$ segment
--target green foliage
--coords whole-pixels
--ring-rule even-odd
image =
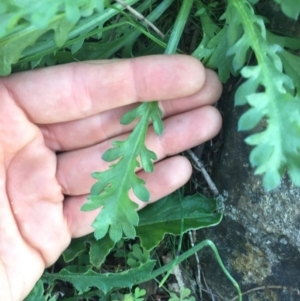
[[[176,192],[164,198],[158,202],[149,205],[139,212],[140,219],[139,224],[136,228],[137,235],[140,239],[144,254],[140,256],[134,256],[140,258],[143,263],[148,256],[145,250],[151,250],[157,246],[166,234],[178,235],[192,229],[200,229],[204,227],[216,226],[221,221],[222,215],[218,210],[216,200],[203,197],[199,194],[184,197],[180,203],[180,195]],[[111,240],[108,235],[97,241],[92,235],[72,240],[71,244],[63,254],[64,262],[70,262],[82,254],[86,254],[87,250],[89,255],[89,264],[99,268],[104,262],[108,254],[113,250],[115,243]],[[151,229],[151,235],[149,235],[149,229]]]
[[[55,301],[57,300],[57,296],[52,296],[49,294],[44,295],[45,292],[44,291],[43,281],[40,279],[36,284],[30,293],[24,300],[25,301]]]
[[[99,268],[105,260],[107,256],[111,251],[115,245],[115,244],[110,238],[108,234],[100,240],[95,240],[94,235],[89,235],[81,238],[73,239],[69,247],[64,251],[63,256],[65,262],[70,262],[74,260],[74,259],[82,254],[86,253],[87,247],[89,251],[88,253],[89,255],[89,263],[93,266]]]
[[[30,293],[24,300],[25,301],[40,301],[45,300],[44,295],[44,289],[42,280],[39,280],[33,289]]]
[[[149,191],[145,188],[143,179],[138,178],[135,172],[141,165],[146,172],[153,172],[153,162],[156,158],[155,153],[149,150],[145,144],[146,135],[149,122],[152,121],[155,132],[159,135],[163,132],[163,125],[161,119],[162,113],[156,101],[149,103],[144,103],[135,109],[124,115],[121,121],[122,124],[128,124],[139,118],[139,120],[133,131],[125,141],[117,141],[113,142],[114,148],[108,150],[103,154],[102,158],[106,161],[110,162],[118,160],[116,163],[112,164],[107,171],[92,174],[92,176],[99,181],[91,188],[91,192],[87,203],[83,205],[82,210],[86,211],[95,209],[104,206],[92,225],[95,229],[95,236],[98,240],[105,236],[108,231],[111,239],[115,242],[119,241],[122,236],[122,232],[129,238],[133,238],[137,235],[134,226],[138,225],[137,205],[129,198],[129,192],[132,188],[133,193],[141,200],[145,202],[149,200]],[[141,163],[137,160],[140,159]]]
[[[145,297],[146,291],[143,289],[138,288],[140,287],[136,287],[133,295],[132,293],[130,294],[125,294],[124,299],[124,301],[143,301],[144,299],[144,295]]]
[[[110,21],[111,25],[103,26],[105,22],[112,18],[117,14],[118,10],[111,8],[106,8],[103,13],[97,13],[89,17],[80,20],[73,30],[70,31],[68,41],[63,45],[69,49],[59,50],[52,38],[42,42],[38,48],[35,45],[26,49],[23,54],[25,56],[19,60],[18,65],[27,67],[27,62],[31,62],[32,67],[53,65],[57,63],[64,63],[76,61],[80,61],[98,59],[104,59],[112,57],[116,52],[121,51],[121,57],[129,57],[133,56],[132,52],[137,40],[143,33],[151,39],[155,41],[151,47],[147,44],[147,48],[135,54],[142,55],[146,55],[149,47],[153,52],[153,48],[159,48],[156,52],[162,52],[161,48],[156,44],[164,45],[165,43],[151,35],[131,18],[126,15],[120,18],[119,22]],[[146,17],[150,21],[155,22],[171,4],[175,0],[164,0]],[[154,1],[150,0],[145,0],[136,9],[142,14],[145,10]],[[99,40],[98,43],[86,41],[89,37],[93,37],[96,35]],[[128,0],[127,3],[132,4],[139,0]],[[112,39],[112,31],[114,31],[115,39]],[[116,4],[116,8],[121,9]]]
[[[53,0],[35,2],[32,6],[32,0],[26,1],[15,1],[13,6],[9,1],[0,4],[0,45],[0,75],[6,75],[11,73],[11,66],[29,61],[32,67],[39,65],[44,56],[48,54],[53,57],[53,53],[60,48],[68,46],[73,48],[73,52],[77,50],[83,45],[84,39],[92,36],[103,31],[103,24],[117,14],[123,7],[117,4],[114,8],[104,9],[104,4],[103,0],[98,1],[94,0],[79,0],[75,1],[59,0],[51,1]],[[139,0],[127,0],[128,4],[133,4]],[[47,18],[40,18],[46,13]],[[50,59],[51,64],[55,63],[57,60],[52,63]],[[68,6],[68,13],[66,10]],[[49,62],[49,59],[45,61]],[[82,17],[79,21],[80,16]]]
[[[300,11],[300,0],[274,0],[281,5],[281,8],[282,10],[287,16],[296,20],[298,19]]]
[[[255,146],[250,155],[250,162],[256,169],[255,174],[263,174],[263,182],[265,189],[270,190],[277,187],[285,171],[287,170],[293,183],[300,187],[300,162],[299,158],[300,140],[300,120],[299,111],[300,107],[299,96],[299,71],[297,70],[298,60],[294,54],[288,52],[284,47],[294,49],[296,44],[299,50],[299,44],[292,39],[288,40],[269,33],[266,29],[264,19],[256,14],[250,2],[246,0],[229,0],[226,10],[223,16],[227,25],[219,30],[216,25],[204,28],[205,32],[204,38],[193,55],[204,60],[209,67],[218,68],[220,78],[225,82],[231,73],[235,75],[239,73],[247,80],[237,89],[235,100],[236,105],[248,104],[251,108],[241,116],[238,126],[238,130],[252,130],[256,128],[265,128],[260,132],[249,136],[245,141],[250,145]],[[246,66],[251,50],[254,54],[258,65]],[[285,1],[281,8],[289,6],[299,13],[297,2],[290,5]],[[202,21],[211,19],[206,13],[199,15]],[[270,42],[267,37],[271,37]]]
[[[11,1],[5,0],[0,5],[0,75],[10,74],[12,68],[19,70],[64,63],[78,60],[101,59],[117,56],[122,58],[163,52],[166,46],[168,53],[172,53],[177,46],[191,7],[196,8],[196,17],[200,19],[203,33],[199,46],[193,54],[209,68],[217,69],[221,80],[226,83],[230,75],[241,75],[245,80],[236,91],[235,105],[246,105],[250,107],[240,118],[238,128],[252,133],[245,141],[254,147],[250,155],[250,162],[256,169],[256,174],[262,174],[264,186],[269,190],[277,187],[283,174],[287,170],[294,184],[300,186],[300,134],[299,104],[300,100],[300,62],[299,58],[300,40],[271,32],[266,27],[266,19],[254,13],[258,0],[227,0],[223,7],[221,2],[201,1],[184,0],[175,22],[166,22],[166,11],[175,0],[126,0],[127,4],[132,5],[150,21],[160,25],[166,23],[166,39],[162,40],[142,23],[124,12],[124,7],[112,1],[80,0]],[[68,265],[58,273],[45,275],[44,280],[55,285],[58,280],[70,282],[82,296],[101,296],[116,287],[130,287],[165,272],[203,247],[211,246],[221,267],[237,289],[241,299],[241,293],[238,286],[225,268],[214,245],[206,240],[175,259],[172,263],[152,271],[154,263],[148,250],[155,248],[166,234],[178,235],[189,230],[216,225],[221,221],[221,214],[217,212],[217,204],[215,200],[206,199],[198,195],[186,197],[179,203],[178,193],[165,198],[160,202],[147,207],[138,215],[134,204],[129,197],[130,190],[144,202],[150,198],[144,182],[134,174],[139,167],[151,173],[156,155],[144,145],[148,126],[151,121],[157,134],[162,134],[161,113],[156,102],[145,104],[126,114],[121,121],[126,125],[137,119],[137,125],[127,140],[114,142],[113,147],[103,155],[103,159],[112,162],[110,169],[102,173],[92,174],[99,181],[92,187],[90,197],[83,210],[93,210],[103,206],[102,211],[93,224],[97,241],[92,235],[72,241],[71,245],[62,255]],[[105,273],[102,266],[110,252],[116,249],[116,243],[124,235],[128,238],[139,237],[142,248],[135,244],[128,256],[128,265],[135,268],[119,273]],[[300,0],[274,0],[288,17],[298,19],[300,10]],[[42,300],[53,301],[58,298],[44,292],[43,284],[40,280],[25,301]],[[125,294],[124,298],[129,301],[133,300],[142,301],[144,293],[136,288],[134,294]],[[190,300],[188,291],[183,289],[180,297],[172,295],[170,301]],[[217,9],[223,9],[221,18],[216,16]],[[172,34],[168,31],[173,27]],[[75,296],[73,300],[81,299]]]
[[[90,269],[86,272],[85,267],[75,266],[70,266],[64,269],[58,274],[50,274],[46,273],[43,278],[44,281],[51,284],[58,280],[66,281],[72,283],[82,298],[91,297],[97,295],[101,295],[103,291],[105,294],[112,288],[131,287],[136,284],[137,285],[155,278],[173,268],[177,264],[179,264],[198,251],[206,247],[210,247],[214,254],[219,265],[226,276],[230,280],[237,290],[239,298],[238,300],[241,301],[241,291],[238,285],[226,269],[220,257],[216,246],[209,240],[205,240],[185,252],[167,264],[153,271],[152,272],[155,262],[150,260],[146,263],[141,265],[137,268],[132,269],[119,273],[107,273],[103,274],[95,272]],[[76,298],[69,298],[68,301],[74,301],[78,299]],[[91,290],[92,286],[98,289],[99,291]]]
[[[0,75],[5,75],[11,73],[11,65],[18,62],[24,49],[28,46],[34,44],[37,40],[42,35],[50,30],[54,31],[53,39],[58,47],[60,47],[64,44],[68,37],[68,32],[73,28],[74,24],[70,23],[62,16],[58,16],[49,23],[47,28],[41,29],[30,27],[23,30],[0,40]]]
[[[150,252],[145,249],[142,249],[138,244],[134,244],[132,247],[132,251],[128,254],[127,264],[131,267],[137,267],[145,263],[150,260]]]
[[[180,290],[180,294],[179,298],[175,293],[170,293],[171,298],[167,301],[195,301],[195,297],[191,296],[190,297],[191,292],[190,289],[182,287]]]
[[[90,0],[57,0],[31,1],[32,0],[14,1],[5,0],[1,2],[0,11],[1,20],[0,27],[0,38],[12,32],[14,32],[20,28],[26,28],[31,26],[40,29],[46,28],[55,17],[63,12],[67,21],[74,24],[82,17],[86,17],[91,15],[96,8],[99,11],[103,11],[104,5],[104,1]]]
[[[136,268],[131,269],[123,272],[117,273],[98,273],[92,270],[89,270],[83,273],[81,272],[77,272],[77,268],[68,267],[68,269],[64,269],[58,274],[45,274],[44,279],[50,283],[56,280],[60,280],[72,283],[73,286],[78,290],[79,294],[89,291],[93,287],[97,288],[105,293],[106,293],[114,288],[130,288],[137,283],[142,279],[150,276],[155,264],[155,261],[148,261],[147,263],[143,264]]]
[[[217,212],[217,201],[213,199],[209,199],[204,197],[199,194],[184,197],[182,201],[179,200],[180,196],[177,192],[147,207],[140,212],[140,223],[137,229],[137,235],[140,239],[143,247],[150,250],[157,246],[163,238],[165,234],[179,235],[183,232],[193,229],[200,229],[204,227],[216,226],[221,220],[222,216],[221,212]],[[151,229],[151,235],[149,235],[149,229]],[[183,226],[180,224],[183,219]]]

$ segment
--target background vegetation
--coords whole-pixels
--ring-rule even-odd
[[[270,31],[267,19],[256,12],[257,0],[128,0],[124,1],[76,0],[15,1],[1,1],[0,8],[0,74],[5,75],[14,72],[76,61],[113,58],[127,58],[153,54],[178,52],[190,54],[202,61],[207,67],[216,69],[222,82],[226,82],[230,76],[242,76],[243,80],[236,92],[235,104],[249,108],[239,119],[238,130],[250,130],[255,133],[246,138],[246,143],[253,146],[249,159],[256,173],[263,176],[263,185],[268,191],[278,186],[283,175],[287,172],[293,183],[300,187],[300,162],[299,158],[300,140],[300,80],[299,39]],[[120,232],[115,230],[118,220],[111,224],[94,223],[96,239],[90,236],[75,240],[52,269],[48,270],[26,300],[114,300],[118,299],[143,300],[146,292],[139,288],[139,284],[155,278],[162,287],[173,267],[206,245],[212,248],[220,265],[240,293],[237,285],[225,269],[212,242],[206,241],[193,246],[193,241],[187,242],[183,234],[191,230],[217,225],[222,217],[217,200],[191,193],[191,185],[183,192],[178,192],[145,209],[137,216],[130,200],[122,201],[127,189],[136,187],[135,192],[140,198],[145,200],[149,197],[142,183],[133,175],[136,166],[135,157],[141,156],[144,169],[151,171],[155,154],[145,148],[143,143],[149,120],[153,121],[158,135],[163,130],[158,107],[152,102],[126,114],[121,123],[128,123],[137,118],[141,120],[127,141],[115,143],[102,159],[109,161],[127,155],[135,158],[123,163],[120,159],[115,166],[103,173],[95,173],[94,177],[101,179],[101,183],[92,188],[89,200],[83,209],[91,210],[102,205],[106,206],[107,199],[99,194],[111,184],[112,173],[116,179],[128,178],[122,190],[112,192],[113,199],[119,192],[119,201],[114,201],[114,210],[103,210],[101,214],[110,214],[113,221],[115,212],[131,210],[131,214]],[[274,0],[283,13],[296,21],[300,12],[300,0]],[[173,295],[165,288],[164,298],[174,300],[191,300],[190,291],[182,289],[180,296]],[[170,263],[162,265],[162,252],[166,254],[166,249],[173,252]],[[138,146],[133,157],[128,146],[135,140]],[[200,299],[202,290],[189,287]],[[131,164],[130,173],[124,174],[125,170]],[[165,236],[164,245],[159,245]],[[159,212],[154,218],[152,212]],[[182,249],[187,250],[179,256]],[[147,233],[151,228],[151,236]]]

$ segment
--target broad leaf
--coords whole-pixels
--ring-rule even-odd
[[[140,217],[140,221],[139,225],[136,229],[141,242],[142,246],[148,250],[150,250],[159,244],[165,234],[179,235],[181,231],[185,232],[192,229],[198,229],[217,225],[221,220],[223,214],[217,212],[218,206],[217,201],[213,199],[209,199],[199,194],[184,197],[181,202],[178,193],[174,193],[155,203],[148,206],[139,212]],[[181,229],[181,222],[183,218],[183,229]]]
[[[221,221],[222,215],[218,210],[217,200],[205,198],[199,194],[183,197],[181,202],[177,192],[164,198],[153,204],[151,204],[139,212],[140,220],[139,224],[136,228],[137,234],[140,238],[143,247],[150,250],[159,244],[165,234],[180,235],[182,229],[184,232],[193,229],[199,229],[205,227],[215,226]],[[97,241],[91,234],[85,237],[72,240],[71,244],[63,254],[64,260],[69,262],[78,256],[87,251],[86,244],[90,246],[89,251],[90,263],[99,268],[104,261],[106,257],[114,247],[114,243],[107,234],[104,238]],[[183,230],[181,227],[181,221],[183,217]],[[135,257],[140,257],[136,254],[140,251],[136,251]],[[151,229],[151,235],[149,235],[149,229]]]

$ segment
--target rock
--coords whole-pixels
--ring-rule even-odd
[[[270,192],[266,192],[262,186],[261,176],[254,176],[254,170],[249,163],[249,155],[251,148],[242,141],[250,134],[245,132],[237,133],[237,121],[247,107],[234,107],[234,92],[232,88],[236,86],[238,79],[231,79],[224,89],[224,94],[220,102],[220,109],[223,115],[223,144],[218,161],[214,163],[214,174],[213,179],[221,194],[228,195],[225,205],[224,218],[219,226],[207,229],[198,233],[198,239],[202,240],[206,238],[211,239],[217,246],[225,265],[236,280],[237,280],[244,294],[243,301],[300,301],[300,189],[293,186],[287,175],[282,181],[281,186]],[[205,277],[213,293],[220,297],[215,300],[232,300],[236,295],[235,289],[223,274],[210,250],[205,249],[200,253]],[[269,25],[277,32],[300,38],[300,22],[294,22],[287,18],[281,13],[280,8],[274,1],[266,0],[258,3],[258,13],[267,17],[270,21]],[[210,255],[204,257],[205,253]]]
[[[214,164],[215,171],[213,179],[220,192],[228,196],[225,205],[224,219],[219,226],[199,232],[199,240],[206,238],[211,239],[217,246],[226,266],[238,282],[243,292],[256,288],[259,290],[250,292],[244,296],[243,301],[255,301],[259,300],[276,301],[293,301],[300,300],[300,189],[293,186],[287,176],[283,179],[280,187],[270,192],[266,192],[262,186],[261,177],[253,175],[254,171],[249,164],[249,154],[251,149],[243,141],[250,133],[237,133],[237,121],[246,108],[234,107],[234,92],[226,92],[220,103],[220,109],[223,115],[223,146],[221,150],[219,161]],[[214,293],[224,298],[219,300],[231,300],[236,294],[235,289],[222,273],[213,255],[204,260],[204,271],[206,279]],[[225,87],[225,91],[235,84],[231,82]],[[207,249],[203,252],[207,253]]]

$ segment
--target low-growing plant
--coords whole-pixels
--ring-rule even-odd
[[[171,299],[170,297],[169,301],[195,301],[195,297],[191,296],[190,297],[191,292],[190,289],[189,289],[182,287],[180,290],[180,295],[178,296],[174,293],[170,293]]]
[[[140,287],[136,287],[134,291],[134,293],[129,294],[125,294],[124,299],[124,301],[144,301],[144,297],[146,293],[147,292],[143,289],[138,288]]]
[[[244,79],[235,93],[235,105],[247,105],[248,109],[239,119],[238,130],[255,132],[244,141],[254,147],[250,154],[251,165],[256,168],[255,173],[263,176],[263,185],[267,190],[276,189],[286,171],[295,185],[300,186],[300,70],[300,62],[297,52],[300,48],[300,39],[277,34],[267,29],[267,19],[256,13],[256,5],[260,0],[222,0],[218,1],[204,0],[134,0],[114,1],[92,0],[47,0],[39,2],[29,0],[25,1],[2,1],[0,8],[0,75],[6,75],[14,71],[84,60],[139,56],[154,53],[175,53],[177,49],[185,25],[189,17],[202,30],[203,35],[192,55],[202,61],[205,66],[217,70],[221,80],[225,83],[231,75],[240,76]],[[146,172],[152,172],[156,154],[146,147],[145,139],[150,122],[159,136],[163,133],[162,113],[155,101],[143,104],[122,116],[121,124],[127,124],[138,121],[133,131],[126,140],[113,142],[113,147],[105,152],[102,159],[113,163],[107,171],[92,173],[98,181],[92,188],[87,203],[82,207],[83,211],[104,207],[94,222],[95,238],[89,236],[73,241],[63,255],[67,266],[58,273],[46,273],[26,300],[57,300],[59,295],[51,293],[59,279],[71,283],[76,290],[75,296],[62,299],[68,301],[107,296],[114,288],[130,288],[134,285],[158,276],[205,246],[212,247],[220,266],[236,287],[240,298],[241,294],[238,286],[226,270],[220,259],[216,247],[210,242],[204,241],[177,257],[172,263],[153,271],[155,262],[149,254],[156,247],[166,234],[181,235],[188,230],[217,225],[223,215],[217,211],[217,202],[199,195],[183,196],[184,200],[178,206],[181,196],[174,194],[146,208],[138,214],[135,205],[128,196],[129,189],[142,201],[148,201],[150,196],[142,180],[137,177],[135,170],[141,166]],[[143,252],[135,246],[127,264],[133,268],[115,273],[100,273],[101,267],[120,239],[132,239],[139,238]],[[300,12],[300,0],[274,0],[288,17],[297,20]],[[129,4],[150,22],[160,25],[167,37],[162,37],[125,11]],[[80,256],[87,256],[89,265],[80,265]],[[167,11],[171,9],[176,11],[175,17]],[[259,130],[258,124],[263,124],[263,130]],[[147,232],[151,226],[151,237]],[[156,214],[151,214],[152,209]]]

